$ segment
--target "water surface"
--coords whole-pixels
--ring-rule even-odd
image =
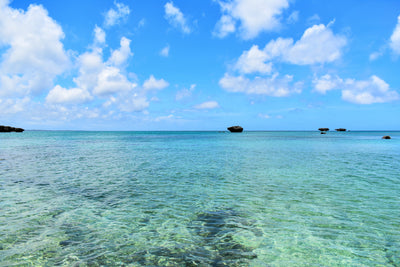
[[[107,132],[27,131],[23,133],[0,134],[0,266],[302,266],[400,266],[400,132],[329,132],[325,136],[315,132],[245,132],[238,134],[219,132]],[[381,140],[382,135],[392,135],[392,140]]]

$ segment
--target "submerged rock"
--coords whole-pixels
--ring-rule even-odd
[[[233,126],[226,128],[231,132],[242,132],[243,130],[244,129],[240,126]]]
[[[12,126],[6,126],[0,125],[0,132],[22,132],[25,130],[21,128],[10,127]]]
[[[391,137],[389,136],[383,136],[382,139],[391,139]]]

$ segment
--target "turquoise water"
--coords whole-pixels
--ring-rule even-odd
[[[104,132],[29,131],[22,133],[5,133],[0,135],[0,266],[305,266],[400,266],[400,132],[331,132],[322,136],[317,132],[246,132],[239,134],[219,132]],[[392,135],[392,140],[381,140],[382,135]]]

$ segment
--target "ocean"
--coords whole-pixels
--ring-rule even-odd
[[[0,266],[400,266],[400,132],[329,132],[323,136],[318,131],[302,132],[98,132],[59,131],[27,131],[23,133],[0,133]],[[382,135],[390,135],[392,140],[381,140]]]

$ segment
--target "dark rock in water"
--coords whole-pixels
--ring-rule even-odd
[[[338,131],[346,131],[346,129],[344,128],[339,128],[334,130]]]
[[[25,130],[21,128],[10,127],[12,126],[6,126],[0,125],[0,132],[22,132]]]
[[[391,139],[391,137],[389,136],[383,136],[382,139]]]
[[[233,126],[226,128],[231,132],[242,132],[243,130],[244,129],[240,126]]]
[[[327,133],[322,131],[321,134],[325,134]]]
[[[323,132],[329,131],[329,128],[320,128],[317,130],[321,131],[325,131]]]

